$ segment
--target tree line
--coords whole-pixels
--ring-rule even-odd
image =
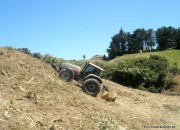
[[[171,48],[176,49],[180,49],[180,28],[175,28],[170,26],[168,27],[163,26],[165,27],[158,28],[157,30],[140,28],[139,28],[132,32],[134,33],[126,32],[121,28],[119,32],[113,36],[108,49],[107,50],[109,57],[109,59],[112,59],[116,57],[116,56],[120,56],[124,54],[129,54],[141,52],[148,52],[158,50],[158,51],[165,50]]]

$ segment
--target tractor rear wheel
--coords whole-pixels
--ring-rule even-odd
[[[88,78],[90,79],[86,79],[83,84],[84,90],[86,93],[92,96],[95,96],[99,93],[101,84],[100,83],[99,81],[93,78]]]
[[[71,71],[66,69],[62,69],[59,74],[60,78],[62,78],[62,80],[69,82],[71,79],[72,81],[73,75]]]

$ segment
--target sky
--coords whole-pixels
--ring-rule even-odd
[[[112,36],[118,33],[121,28],[126,32],[132,32],[138,28],[155,29],[165,26],[171,26],[176,28],[180,27],[180,0],[0,0],[0,47],[9,46],[16,48],[27,48],[33,52],[38,52],[42,54],[49,54],[56,57],[71,60],[73,59],[78,60],[83,59],[82,56],[85,55],[88,60],[95,55],[107,55],[106,51],[110,44]]]

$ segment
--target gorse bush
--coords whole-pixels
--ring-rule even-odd
[[[137,88],[150,91],[153,92],[160,92],[164,89],[166,89],[172,87],[173,83],[172,84],[171,79],[168,75],[172,73],[172,70],[178,69],[176,65],[170,66],[166,58],[156,55],[151,55],[149,59],[147,58],[140,58],[128,60],[119,61],[115,63],[108,68],[110,69],[105,70],[105,77],[111,79],[111,80],[126,86],[131,86],[129,87]],[[173,73],[175,73],[174,70]]]
[[[43,58],[43,60],[47,62],[48,63],[52,63],[52,62],[54,58],[54,57],[48,54],[45,54]]]
[[[178,65],[179,64],[175,63],[170,65],[170,70],[169,68],[170,73],[175,74],[173,75],[180,74],[180,70],[178,69]]]
[[[51,64],[54,63],[59,66],[64,60],[65,59],[59,58],[54,57],[49,54],[46,54],[43,56],[43,60],[46,62]]]
[[[36,59],[41,59],[43,56],[39,53],[33,53],[33,57],[38,58]]]
[[[165,84],[165,79],[167,75],[169,64],[167,60],[163,57],[162,57],[155,55],[151,55],[150,57],[145,64],[145,69],[143,69],[144,81],[145,88],[146,87],[153,86],[154,88],[154,86],[158,89],[160,90],[162,85],[163,87]]]
[[[23,53],[31,55],[31,51],[27,48],[19,48],[16,50],[23,52]]]
[[[108,75],[111,75],[110,79],[114,81],[127,86],[131,86],[135,88],[136,88],[141,84],[143,79],[142,70],[141,68],[142,64],[141,62],[145,61],[145,59],[135,59],[133,60],[127,60],[121,61],[111,66],[113,67],[112,70],[111,69],[109,73],[108,71]]]

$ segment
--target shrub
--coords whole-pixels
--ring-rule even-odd
[[[167,72],[169,64],[167,60],[163,57],[155,55],[151,55],[148,61],[145,63],[147,68],[146,69],[144,73],[145,77],[145,85],[146,87],[151,86],[156,86],[156,88],[158,88],[162,86],[164,86],[165,82],[165,79],[167,75]]]
[[[61,63],[65,61],[63,60],[65,59],[59,58],[54,57],[49,54],[45,54],[43,57],[43,59],[45,62],[50,64],[54,63],[59,66],[60,66]]]
[[[127,86],[132,86],[130,87],[136,88],[142,83],[143,79],[143,77],[141,75],[139,68],[125,68],[127,69],[119,70],[115,70],[112,74],[112,80],[119,83]]]
[[[16,50],[23,52],[23,53],[31,55],[31,51],[27,48],[19,48]]]
[[[169,65],[169,64],[166,58],[156,55],[150,55],[150,57],[147,63],[147,65],[150,69],[151,70],[156,71],[154,72],[160,73],[166,71],[167,71],[167,69]]]
[[[53,58],[52,61],[52,63],[54,63],[59,66],[60,64],[64,62],[64,59],[60,58]]]
[[[178,69],[178,65],[179,64],[175,63],[171,65],[170,66],[169,70],[171,74],[172,73],[175,75],[180,73],[180,70]]]
[[[52,63],[53,59],[54,59],[53,56],[49,55],[50,54],[45,54],[43,58],[44,61],[48,63]]]
[[[147,58],[140,58],[128,60],[120,61],[116,63],[112,63],[114,64],[106,70],[105,73],[106,78],[109,78],[114,81],[123,85],[128,86],[135,88],[143,88],[143,90],[147,90],[151,92],[160,92],[164,89],[171,88],[169,87],[174,84],[171,82],[171,78],[166,79],[170,73],[169,68],[169,64],[167,60],[163,57],[156,55],[151,55],[149,59]],[[174,66],[173,71],[171,70],[172,72],[176,69]]]
[[[43,56],[39,53],[33,53],[33,55],[32,53],[33,57],[38,58],[36,59],[41,59],[42,57]]]
[[[150,87],[149,87],[148,91],[151,92],[156,93],[160,92],[160,89],[152,86]]]

